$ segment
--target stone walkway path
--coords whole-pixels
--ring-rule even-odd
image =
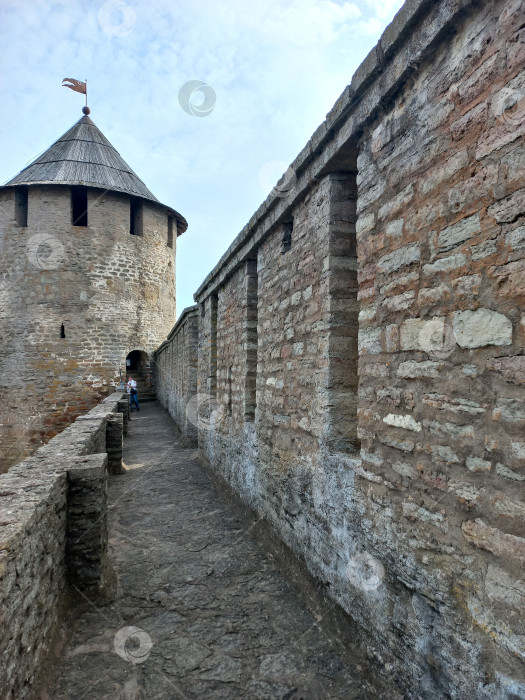
[[[54,700],[97,700],[102,699],[139,700],[195,698],[311,700],[322,698],[374,698],[383,697],[371,681],[364,678],[357,656],[351,663],[336,641],[323,632],[286,580],[278,573],[274,560],[251,536],[250,525],[239,521],[213,489],[205,472],[198,464],[194,450],[181,447],[169,416],[156,404],[146,404],[133,417],[125,447],[126,475],[112,477],[109,491],[111,560],[118,577],[118,593],[113,603],[101,607],[88,602],[75,619],[69,643],[59,662],[60,673],[50,697]]]

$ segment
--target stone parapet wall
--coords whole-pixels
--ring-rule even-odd
[[[75,422],[33,455],[0,477],[0,625],[2,632],[0,651],[2,662],[0,677],[0,697],[15,700],[29,697],[50,649],[71,595],[78,589],[93,599],[107,594],[111,579],[107,556],[107,491],[108,453],[114,456],[119,444],[122,451],[122,434],[107,428],[118,414],[122,426],[122,414],[118,413],[123,397],[121,393],[115,393]]]
[[[157,349],[155,357],[155,371],[157,391],[157,399],[168,411],[184,437],[191,443],[195,443],[197,438],[197,424],[199,415],[200,403],[197,394],[197,354],[198,332],[198,310],[196,305],[185,309],[165,342]]]
[[[525,698],[525,585],[523,580],[525,505],[524,402],[523,398],[525,335],[524,256],[525,12],[521,1],[408,0],[293,165],[294,187],[284,184],[261,206],[196,292],[199,314],[197,394],[207,397],[208,409],[199,425],[198,444],[203,457],[306,563],[328,593],[359,625],[367,651],[407,697]],[[179,381],[172,373],[172,392]]]

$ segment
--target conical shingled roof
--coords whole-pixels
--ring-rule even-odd
[[[88,116],[84,116],[46,151],[3,186],[7,187],[22,185],[52,184],[63,185],[82,185],[112,191],[121,192],[161,204],[158,200],[134,172]],[[187,222],[181,215],[170,207],[162,205],[177,218],[179,233],[187,229]]]

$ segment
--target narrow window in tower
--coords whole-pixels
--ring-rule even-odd
[[[170,216],[168,216],[168,225],[167,242],[167,246],[171,248],[173,248],[173,241],[174,235],[173,237],[174,227],[174,217]]]
[[[285,253],[291,249],[292,243],[293,221],[283,224],[283,231],[281,243],[281,253]]]
[[[27,227],[28,213],[28,187],[15,187],[15,219],[17,227]]]
[[[130,198],[130,234],[137,236],[143,236],[143,206],[141,200],[136,198]]]
[[[61,324],[60,331],[60,338],[65,338],[65,329],[64,324]]]
[[[88,227],[88,210],[87,187],[83,186],[73,186],[71,189],[71,207],[72,225],[75,226]]]

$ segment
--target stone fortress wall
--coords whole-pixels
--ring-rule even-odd
[[[157,398],[168,411],[186,440],[190,443],[195,442],[198,436],[197,425],[197,416],[200,404],[197,395],[198,332],[198,306],[194,306],[184,309],[167,339],[156,351],[155,374],[155,380],[157,391]]]
[[[3,633],[0,642],[2,665],[0,676],[0,696],[6,700],[17,700],[34,696],[40,674],[54,656],[54,646],[60,639],[60,630],[67,622],[71,602],[79,592],[93,600],[100,600],[112,595],[114,575],[108,560],[107,503],[107,474],[122,472],[122,436],[127,432],[129,401],[126,394],[115,392],[42,447],[32,456],[1,475],[0,510],[0,622]]]
[[[525,698],[525,540],[524,535],[525,491],[525,308],[525,143],[525,10],[520,0],[408,0],[294,163],[291,172],[251,219],[194,295],[198,306],[181,319],[158,353],[158,396],[188,436],[188,417],[199,427],[197,439],[201,455],[274,530],[321,582],[327,595],[357,621],[367,650],[408,697]],[[198,323],[198,353],[188,341],[188,326]],[[197,361],[195,395],[187,381]]]
[[[151,354],[167,334],[175,321],[175,232],[168,243],[168,217],[165,207],[144,200],[142,207],[142,235],[130,235],[130,196],[88,188],[88,226],[71,226],[71,187],[34,185],[28,188],[27,226],[18,226],[15,216],[15,188],[0,189],[0,389],[2,396],[0,427],[0,471],[5,471],[106,396],[119,384],[119,369],[125,374],[125,357],[131,350],[141,350]]]

